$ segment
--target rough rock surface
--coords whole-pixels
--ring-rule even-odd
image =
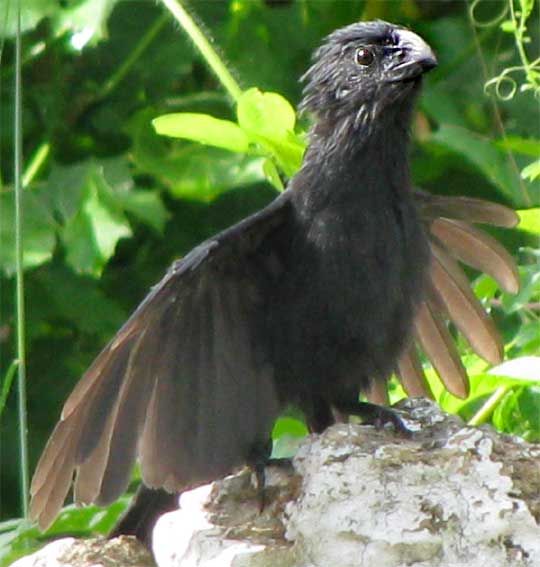
[[[107,540],[102,537],[78,540],[72,537],[56,540],[30,556],[24,557],[13,563],[11,567],[155,567],[155,563],[150,554],[135,538],[128,536],[123,536],[112,540]]]
[[[431,402],[417,399],[405,401],[401,406],[407,425],[415,433],[407,438],[390,428],[376,429],[370,426],[342,424],[331,427],[323,435],[306,438],[294,460],[294,471],[286,467],[268,467],[264,511],[260,513],[260,500],[246,471],[181,495],[181,509],[161,517],[154,532],[154,551],[159,567],[373,567],[540,567],[540,447],[495,432],[488,428],[469,428],[457,419],[444,414]],[[23,565],[63,565],[67,563],[31,563]]]

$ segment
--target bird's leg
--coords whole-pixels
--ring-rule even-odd
[[[271,438],[265,443],[255,444],[252,449],[248,459],[247,463],[252,469],[255,475],[255,479],[257,495],[259,502],[259,512],[262,513],[266,504],[265,492],[266,474],[266,466],[273,466],[281,467],[286,469],[292,467],[292,458],[273,458],[270,456],[272,451],[272,440]]]
[[[141,484],[128,507],[111,531],[108,535],[109,540],[110,539],[124,535],[133,535],[149,549],[151,550],[152,531],[157,520],[161,515],[178,508],[178,493],[169,493],[162,489],[151,489]]]
[[[272,449],[272,439],[270,438],[266,443],[256,443],[252,448],[249,456],[247,462],[252,469],[255,475],[255,479],[257,495],[259,502],[259,512],[263,512],[265,505],[265,494],[264,490],[266,477],[265,472],[265,468],[269,462]]]
[[[405,424],[398,411],[388,407],[367,402],[359,401],[355,396],[350,398],[340,397],[333,400],[333,405],[337,411],[350,415],[354,415],[362,418],[363,422],[374,425],[375,427],[380,428],[389,423],[393,425],[398,432],[406,436],[411,436],[412,432]]]

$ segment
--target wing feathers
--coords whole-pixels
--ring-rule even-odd
[[[415,335],[439,376],[443,381],[448,391],[457,396],[463,398],[467,397],[469,388],[466,371],[451,336],[446,327],[437,314],[433,312],[427,303],[423,303],[419,309],[414,324]]]
[[[30,509],[30,518],[39,520],[40,529],[46,529],[52,522],[56,516],[68,492],[70,487],[75,465],[76,444],[80,433],[80,420],[63,420],[57,425],[41,458],[39,465],[43,461],[44,465],[43,472],[32,482],[31,491],[32,499]]]
[[[501,361],[503,352],[501,342],[494,324],[470,289],[470,285],[466,277],[456,262],[439,247],[432,242],[433,260],[431,270],[431,278],[436,292],[450,317],[469,342],[477,354],[492,364],[496,364]]]
[[[174,264],[162,280],[150,293],[90,367],[65,404],[62,417],[44,451],[33,479],[31,513],[45,529],[54,519],[68,491],[76,471],[75,495],[76,501],[106,503],[115,499],[128,483],[134,459],[139,458],[144,481],[148,486],[176,490],[223,475],[248,457],[250,446],[262,439],[266,441],[279,411],[271,367],[262,365],[253,352],[253,322],[262,318],[257,294],[246,294],[246,290],[261,286],[261,275],[250,262],[258,247],[290,214],[290,194],[283,194],[268,207],[197,247],[183,260]]]
[[[103,436],[103,440],[108,445],[105,466],[100,474],[101,480],[98,493],[90,500],[102,505],[110,503],[116,499],[127,487],[136,458],[138,438],[142,429],[153,383],[153,363],[159,356],[159,334],[149,334],[147,329],[143,329],[132,348],[125,373],[124,380],[115,409],[111,414],[111,420],[110,430]],[[88,461],[79,467],[81,471],[85,468],[90,470],[99,465]]]
[[[508,228],[514,228],[519,222],[519,217],[512,209],[489,201],[466,197],[449,197],[430,194],[419,191],[414,191],[414,199],[422,218],[429,223],[439,217],[462,220],[471,223],[481,223]]]
[[[402,354],[398,363],[398,372],[400,380],[406,392],[409,397],[418,397],[422,396],[426,397],[433,398],[432,394],[426,379],[417,353],[414,344],[413,344]]]
[[[518,293],[519,283],[517,268],[511,255],[495,240],[488,235],[460,221],[444,219],[437,219],[430,225],[430,232],[446,247],[449,252],[462,262],[491,276],[498,282],[501,288],[509,293]]]

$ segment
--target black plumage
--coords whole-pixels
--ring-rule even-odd
[[[138,459],[146,486],[176,492],[222,476],[241,463],[257,461],[267,446],[274,421],[285,406],[293,404],[302,410],[312,431],[320,431],[334,420],[334,413],[367,413],[374,408],[358,403],[359,393],[374,392],[398,366],[413,390],[422,388],[420,373],[411,346],[412,329],[424,329],[434,294],[431,281],[453,282],[460,277],[442,249],[437,251],[438,272],[429,274],[434,245],[426,235],[433,228],[439,241],[463,228],[457,220],[450,229],[432,224],[445,205],[411,190],[407,156],[409,123],[423,74],[437,64],[431,49],[418,36],[403,28],[379,21],[354,24],[331,34],[315,54],[313,67],[306,73],[303,108],[315,116],[302,169],[290,182],[287,190],[263,210],[205,242],[173,266],[97,358],[65,404],[61,418],[41,458],[32,483],[31,516],[46,528],[58,513],[75,475],[75,501],[106,504],[117,498],[127,486],[134,462]],[[511,279],[509,264],[498,249],[490,264],[494,272]],[[478,204],[486,220],[494,220],[489,208]],[[170,506],[168,498],[156,508]],[[412,323],[417,312],[424,316]]]

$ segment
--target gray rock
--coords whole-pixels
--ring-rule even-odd
[[[435,404],[423,399],[412,399],[401,403],[402,418],[413,433],[409,438],[397,433],[391,427],[382,429],[356,424],[337,424],[321,435],[305,438],[294,460],[294,467],[268,467],[264,510],[260,513],[260,499],[247,470],[183,494],[180,510],[164,515],[154,529],[154,554],[160,567],[540,567],[540,447],[493,431],[489,427],[473,428],[465,426],[459,419],[442,413]],[[33,563],[15,563],[17,567],[84,565],[137,565],[125,562],[38,562],[36,558]]]

